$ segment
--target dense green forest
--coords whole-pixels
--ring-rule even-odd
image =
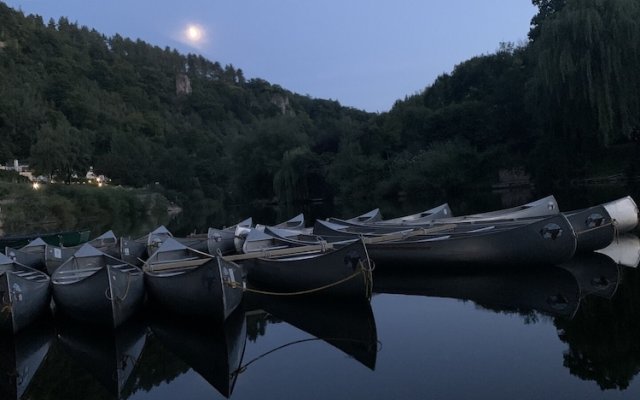
[[[533,18],[528,42],[496,44],[496,52],[465,60],[418,93],[397,101],[390,112],[375,114],[341,106],[338,102],[302,96],[260,79],[246,79],[240,68],[117,36],[109,37],[65,19],[44,21],[38,16],[26,16],[0,2],[0,160],[26,159],[37,172],[69,181],[74,172],[84,173],[90,166],[119,184],[136,187],[154,185],[177,203],[220,205],[260,200],[290,203],[315,198],[338,198],[349,202],[366,198],[445,197],[470,188],[487,188],[498,179],[498,170],[522,169],[533,177],[540,188],[566,184],[570,179],[605,173],[639,174],[635,155],[640,132],[640,3],[636,0],[532,0],[540,10]]]

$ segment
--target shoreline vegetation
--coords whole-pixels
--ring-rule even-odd
[[[66,185],[62,184],[42,185],[35,191],[31,185],[23,183],[0,182],[0,235],[20,234],[61,230],[71,230],[82,227],[89,227],[106,230],[111,229],[128,233],[136,231],[136,224],[147,226],[156,223],[165,223],[169,220],[170,212],[177,213],[181,210],[170,203],[162,194],[143,189],[137,189],[117,187],[101,187],[85,185]],[[93,230],[92,235],[101,233]]]
[[[395,102],[389,112],[371,113],[343,106],[338,102],[297,94],[259,78],[247,79],[240,68],[124,37],[117,34],[110,37],[64,18],[47,20],[12,9],[0,1],[0,162],[19,160],[27,163],[35,176],[55,176],[56,181],[71,183],[72,177],[92,167],[96,174],[108,176],[116,187],[102,193],[81,189],[74,185],[52,185],[46,188],[47,200],[39,193],[0,193],[1,208],[16,211],[4,218],[5,232],[39,220],[68,226],[87,218],[107,219],[120,214],[137,218],[154,205],[143,193],[157,193],[184,211],[175,218],[185,226],[233,224],[229,210],[239,204],[299,205],[311,199],[363,207],[401,199],[422,204],[440,204],[495,185],[506,187],[530,184],[542,195],[568,189],[575,182],[602,181],[593,177],[608,177],[638,187],[640,139],[640,3],[636,0],[531,0],[537,8],[526,43],[499,43],[495,52],[464,60],[419,91]]]

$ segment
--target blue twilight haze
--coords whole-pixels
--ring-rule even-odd
[[[526,39],[530,21],[536,10],[529,0],[455,0],[445,1],[423,0],[326,0],[322,1],[264,0],[221,1],[217,0],[108,0],[5,0],[8,5],[24,12],[42,15],[45,20],[66,16],[70,21],[93,28],[108,36],[118,33],[123,36],[142,40],[161,47],[170,46],[182,52],[198,53],[211,60],[241,68],[247,78],[261,78],[295,92],[318,98],[335,99],[344,105],[372,111],[388,111],[395,101],[425,88],[440,74],[451,71],[455,65],[474,56],[494,52],[501,42],[518,42]]]

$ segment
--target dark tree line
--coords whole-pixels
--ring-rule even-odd
[[[115,35],[111,38],[62,18],[45,22],[38,16],[25,16],[0,2],[0,160],[25,159],[40,173],[69,181],[74,172],[83,174],[90,166],[123,185],[140,186],[158,183],[176,200],[211,199],[223,203],[265,199],[290,203],[311,198],[338,196],[349,201],[404,195],[415,197],[445,197],[472,187],[486,187],[496,181],[499,169],[522,168],[547,185],[601,170],[630,168],[624,156],[606,164],[611,148],[625,146],[638,131],[640,78],[636,71],[640,61],[640,6],[635,0],[532,0],[540,11],[532,20],[529,42],[521,45],[503,44],[492,54],[478,56],[461,63],[419,93],[398,101],[388,113],[373,114],[342,106],[337,102],[298,95],[260,79],[246,79],[241,69]],[[176,91],[176,81],[187,76],[192,92]]]

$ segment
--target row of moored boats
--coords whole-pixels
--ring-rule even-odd
[[[206,234],[196,234],[181,238],[175,237],[163,226],[138,239],[119,238],[111,231],[81,245],[68,247],[56,246],[37,238],[21,248],[6,247],[0,256],[1,328],[15,332],[26,326],[51,307],[77,320],[113,327],[119,326],[142,308],[148,297],[150,304],[174,314],[203,316],[215,321],[224,321],[238,305],[246,291],[268,295],[293,296],[321,293],[336,297],[357,297],[369,299],[372,291],[374,262],[391,270],[408,265],[421,268],[454,264],[514,265],[555,264],[566,262],[578,252],[587,252],[606,247],[620,234],[635,229],[638,223],[638,207],[629,196],[605,204],[569,212],[560,212],[556,200],[551,196],[515,208],[455,217],[447,203],[417,214],[385,220],[378,209],[353,218],[317,220],[312,227],[306,227],[303,214],[275,226],[254,225],[251,218],[225,229],[210,228]]]

